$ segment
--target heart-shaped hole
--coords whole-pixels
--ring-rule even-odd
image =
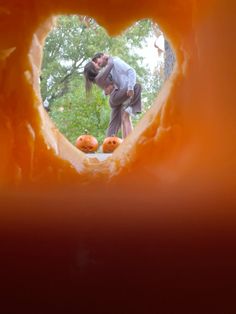
[[[135,69],[137,76],[137,80],[142,84],[142,112],[131,122],[134,128],[152,105],[161,88],[163,82],[170,73],[173,67],[173,54],[165,41],[166,54],[169,61],[164,63],[164,38],[160,29],[157,24],[150,20],[142,20],[137,22],[122,34],[116,37],[110,37],[104,29],[97,24],[95,20],[86,16],[76,15],[68,16],[58,16],[53,28],[48,35],[45,42],[43,54],[43,59],[40,78],[41,86],[41,93],[45,109],[48,111],[49,115],[62,134],[73,144],[79,136],[85,133],[91,134],[97,138],[100,145],[106,136],[106,130],[109,123],[110,109],[108,99],[96,85],[93,86],[93,90],[89,98],[86,94],[85,89],[83,70],[85,66],[97,51],[103,51],[113,56],[118,56]],[[121,128],[117,135],[126,138],[127,134],[122,133],[122,123]],[[101,145],[97,153],[102,153]]]

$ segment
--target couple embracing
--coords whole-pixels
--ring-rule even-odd
[[[84,66],[84,71],[86,91],[89,92],[93,84],[95,84],[105,91],[105,95],[109,95],[109,102],[111,109],[110,121],[107,132],[107,136],[117,135],[120,128],[122,129],[122,135],[124,139],[132,130],[132,123],[130,118],[141,112],[141,85],[136,82],[136,73],[134,69],[118,57],[112,57],[103,53],[98,53],[92,58],[93,59]]]

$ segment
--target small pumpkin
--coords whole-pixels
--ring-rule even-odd
[[[120,138],[116,136],[109,136],[111,137],[106,137],[103,142],[102,147],[103,154],[104,153],[111,153],[121,144],[123,140]]]
[[[83,134],[78,137],[75,144],[77,148],[85,153],[93,153],[97,151],[98,147],[98,143],[97,139],[93,136],[89,134]]]

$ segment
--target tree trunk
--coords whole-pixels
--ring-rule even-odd
[[[170,45],[166,39],[165,38],[164,46],[165,50],[164,61],[164,79],[167,80],[172,72],[174,66],[175,60],[175,56],[173,50],[172,50]]]

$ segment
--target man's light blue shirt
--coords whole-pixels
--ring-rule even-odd
[[[118,57],[113,57],[112,60],[113,58],[114,65],[111,71],[112,78],[115,83],[120,89],[125,88],[127,88],[127,90],[133,90],[136,83],[136,73],[134,69],[121,59]]]

